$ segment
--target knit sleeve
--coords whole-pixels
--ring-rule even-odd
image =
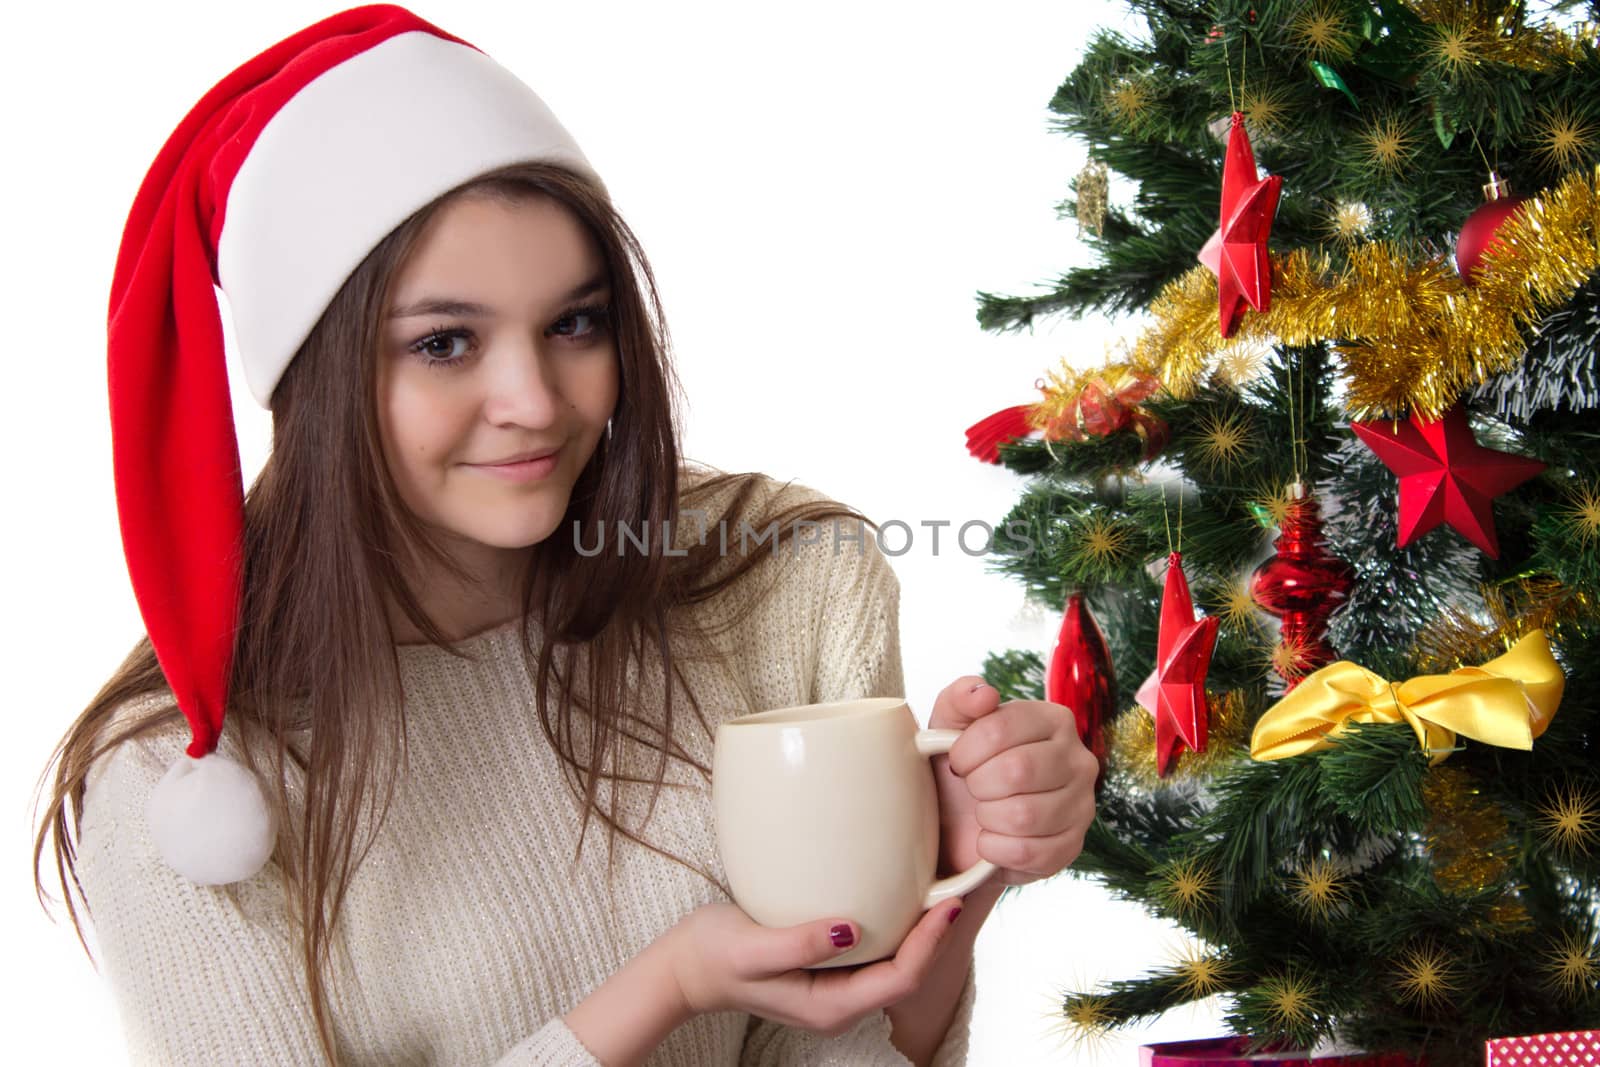
[[[197,886],[171,871],[156,852],[145,825],[145,802],[169,765],[181,755],[188,739],[179,727],[126,741],[96,762],[88,776],[77,850],[77,870],[98,947],[98,964],[118,1007],[131,1064],[175,1066],[259,1063],[293,1066],[326,1064],[314,1026],[299,954],[299,941],[285,915],[280,868],[271,862],[251,880],[226,887]],[[601,1067],[560,1017],[554,1017],[496,1061],[498,1067]]]
[[[861,540],[853,540],[856,525],[848,522],[804,551],[814,554],[811,565],[800,570],[814,585],[814,596],[820,610],[812,700],[822,702],[868,696],[906,696],[898,627],[900,587],[897,576],[877,545],[871,527],[861,527]],[[891,1044],[891,1024],[885,1012],[876,1011],[863,1018],[852,1030],[833,1038],[752,1016],[739,1067],[909,1067],[911,1062]],[[933,1067],[961,1067],[967,1063],[968,1038],[975,997],[975,972],[970,965],[953,1020],[932,1061]]]
[[[892,1027],[885,1013],[880,1011],[868,1015],[851,1030],[830,1039],[814,1032],[786,1026],[752,1016],[740,1061],[740,1067],[906,1067],[912,1062],[891,1044]],[[970,1027],[976,993],[975,966],[970,964],[951,1025],[931,1061],[931,1067],[964,1067],[968,1062]]]
[[[876,543],[873,529],[840,519],[828,536],[805,550],[825,558],[804,572],[815,585],[814,596],[819,613],[816,666],[812,689],[814,701],[823,702],[873,696],[906,696],[898,629],[900,588],[898,578]]]
[[[494,1067],[601,1067],[598,1061],[581,1042],[560,1016],[550,1020],[536,1032],[521,1042],[496,1061]]]
[[[324,1063],[283,912],[281,883],[272,864],[249,881],[228,887],[198,886],[171,871],[158,856],[146,828],[145,805],[151,791],[185,746],[181,728],[161,729],[123,743],[98,760],[88,775],[77,852],[77,870],[99,951],[99,966],[118,1006],[131,1063],[173,1065],[269,1062],[290,1066]]]

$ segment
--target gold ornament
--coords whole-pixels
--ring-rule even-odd
[[[1368,234],[1372,226],[1373,218],[1370,208],[1364,203],[1357,201],[1338,201],[1329,217],[1327,227],[1330,236],[1344,245],[1353,245]]]
[[[1579,542],[1585,547],[1600,541],[1600,489],[1590,483],[1576,483],[1568,489],[1568,503],[1558,511],[1560,527],[1568,537]]]
[[[1600,265],[1600,174],[1600,168],[1570,177],[1528,200],[1497,229],[1497,241],[1483,256],[1484,269],[1469,286],[1442,256],[1413,265],[1395,246],[1377,240],[1351,249],[1344,270],[1334,273],[1329,256],[1306,248],[1275,257],[1271,307],[1267,312],[1246,316],[1230,339],[1220,338],[1216,318],[1217,278],[1200,265],[1164,287],[1149,306],[1152,323],[1134,342],[1129,362],[1154,373],[1174,396],[1190,396],[1206,374],[1208,361],[1240,345],[1303,345],[1340,337],[1334,350],[1346,386],[1346,410],[1355,419],[1387,418],[1404,411],[1437,418],[1453,405],[1464,390],[1520,364],[1526,348],[1523,330],[1535,327],[1549,310],[1564,305]]]
[[[1254,491],[1247,505],[1257,516],[1264,516],[1276,527],[1281,528],[1286,520],[1290,509],[1300,498],[1292,495],[1293,491],[1289,483],[1261,483]]]
[[[1390,115],[1376,118],[1366,125],[1357,136],[1357,140],[1366,147],[1366,159],[1374,167],[1392,173],[1401,171],[1416,149],[1418,138],[1409,122],[1398,116]]]
[[[1109,998],[1096,994],[1070,994],[1063,999],[1060,1012],[1060,1022],[1055,1029],[1078,1047],[1094,1047],[1102,1044],[1117,1024],[1117,1020],[1111,1011]]]
[[[1188,945],[1173,967],[1172,973],[1180,990],[1188,1000],[1200,1000],[1226,990],[1236,978],[1236,971],[1221,953],[1208,951],[1201,944]]]
[[[1460,972],[1458,967],[1441,948],[1430,942],[1407,949],[1394,963],[1395,986],[1402,1000],[1424,1008],[1438,1008],[1448,1002],[1449,995],[1460,987]]]
[[[1217,373],[1225,384],[1237,390],[1256,378],[1266,362],[1267,351],[1264,345],[1241,345],[1230,348],[1217,363]]]
[[[1082,238],[1086,231],[1092,231],[1097,238],[1103,236],[1104,224],[1108,209],[1109,180],[1107,167],[1104,163],[1090,159],[1076,178],[1078,236]]]
[[[1593,849],[1600,830],[1600,799],[1589,784],[1568,781],[1554,787],[1537,808],[1536,823],[1541,838],[1552,848],[1567,855],[1588,855]]]
[[[1103,96],[1103,105],[1108,114],[1125,129],[1131,132],[1136,130],[1145,121],[1156,96],[1147,81],[1140,77],[1123,77],[1108,87]]]
[[[1216,613],[1222,625],[1234,630],[1258,632],[1262,625],[1261,615],[1250,589],[1250,575],[1246,573],[1238,576],[1225,587]]]
[[[1103,571],[1114,568],[1131,560],[1130,543],[1132,528],[1127,521],[1100,513],[1087,515],[1069,529],[1070,544],[1068,551],[1086,569]]]
[[[1332,861],[1323,857],[1316,857],[1294,870],[1289,877],[1290,895],[1302,911],[1322,922],[1327,922],[1336,914],[1342,912],[1350,899],[1348,880]]]
[[[1156,896],[1174,913],[1187,917],[1208,911],[1218,900],[1218,879],[1216,869],[1208,862],[1189,856],[1165,864],[1157,872]]]
[[[1290,36],[1296,47],[1310,59],[1330,63],[1350,58],[1354,54],[1356,37],[1353,27],[1344,10],[1328,0],[1320,0],[1316,3],[1303,5],[1290,24]]]
[[[1448,893],[1470,895],[1499,884],[1509,870],[1515,851],[1510,845],[1510,824],[1497,806],[1483,798],[1472,774],[1462,769],[1442,766],[1434,769],[1423,782],[1422,793],[1428,813],[1426,837],[1435,882]]]
[[[1586,933],[1570,931],[1563,934],[1541,954],[1546,974],[1546,986],[1563,1000],[1572,1003],[1587,1000],[1594,996],[1600,986],[1600,959],[1592,936]]]
[[[1275,675],[1281,678],[1295,677],[1303,678],[1311,674],[1315,667],[1316,648],[1314,642],[1304,637],[1280,637],[1267,651],[1263,664],[1263,675]]]
[[[1289,99],[1285,91],[1276,87],[1253,85],[1242,93],[1239,109],[1245,117],[1248,132],[1252,139],[1268,138],[1286,125],[1289,117]]]
[[[1192,447],[1196,458],[1208,474],[1233,470],[1255,444],[1249,426],[1239,411],[1235,410],[1224,413],[1209,411],[1202,416],[1197,427],[1198,435]]]
[[[1269,1022],[1280,1030],[1293,1030],[1304,1026],[1313,1020],[1317,1012],[1316,1001],[1317,990],[1310,976],[1297,969],[1266,977],[1258,984],[1256,991],[1264,1006]]]
[[[1422,54],[1430,66],[1446,78],[1460,79],[1477,73],[1476,69],[1483,59],[1483,33],[1464,18],[1431,26],[1422,49]]]
[[[1533,127],[1535,135],[1535,151],[1547,168],[1558,171],[1564,171],[1582,163],[1593,154],[1595,146],[1596,126],[1564,105],[1543,111]]]
[[[1463,37],[1459,55],[1472,57],[1471,62],[1500,64],[1526,70],[1543,71],[1577,62],[1584,54],[1584,32],[1567,33],[1549,23],[1518,25],[1523,5],[1483,5],[1471,0],[1419,0],[1406,5],[1435,33],[1429,52],[1437,67],[1444,67],[1450,62],[1441,55],[1448,49],[1446,31]]]

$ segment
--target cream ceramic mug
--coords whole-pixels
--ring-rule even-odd
[[[958,875],[935,881],[939,847],[938,797],[929,757],[948,752],[961,730],[920,730],[903,697],[858,699],[777,709],[722,721],[714,743],[712,790],[718,846],[734,901],[759,925],[780,928],[834,916],[859,923],[860,944],[819,967],[857,965],[892,955],[922,914],[945,899],[967,893],[993,874],[994,865],[982,860]]]

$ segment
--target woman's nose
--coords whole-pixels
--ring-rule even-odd
[[[543,339],[521,339],[514,342],[507,342],[485,362],[484,416],[493,424],[511,424],[542,427],[554,422],[564,404],[550,354],[545,348]]]

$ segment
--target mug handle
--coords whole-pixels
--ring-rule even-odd
[[[964,895],[979,886],[997,870],[992,862],[980,859],[965,871],[936,881],[929,888],[922,904],[922,911],[931,909],[945,899]],[[915,736],[915,745],[919,754],[928,757],[947,753],[953,745],[962,735],[962,731],[922,729]]]

